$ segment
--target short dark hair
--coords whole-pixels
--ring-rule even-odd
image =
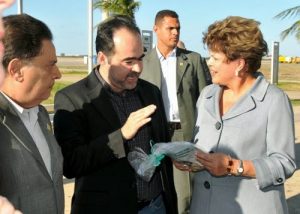
[[[135,33],[139,35],[140,35],[140,30],[136,24],[134,20],[127,16],[121,15],[115,15],[113,16],[108,18],[99,25],[97,30],[96,41],[96,51],[97,53],[101,51],[107,55],[112,55],[114,52],[114,48],[115,48],[113,39],[114,33],[117,29],[125,28],[131,32]]]
[[[155,17],[155,24],[157,24],[163,20],[165,16],[166,17],[170,17],[174,18],[179,19],[179,18],[178,14],[174,11],[170,10],[162,10],[158,12]]]
[[[53,37],[51,32],[45,23],[26,14],[22,14],[20,15],[13,15],[7,16],[3,18],[3,22],[5,33],[3,40],[4,48],[3,65],[6,70],[9,63],[12,59],[17,58],[24,60],[28,60],[39,55],[41,51],[42,45],[42,41],[46,39],[52,41]]]

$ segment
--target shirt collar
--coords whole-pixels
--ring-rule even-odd
[[[249,94],[250,94],[255,98],[260,101],[262,101],[264,98],[268,88],[270,84],[264,77],[264,75],[260,72],[255,72],[254,74],[256,78],[255,84],[254,85],[250,90]]]
[[[17,111],[18,114],[23,115],[29,113],[31,115],[35,115],[37,119],[37,115],[39,111],[39,107],[37,106],[27,109],[24,108],[18,104],[9,97],[3,92],[1,90],[1,92],[5,97],[14,107]]]
[[[156,50],[159,60],[163,60],[166,59],[161,53],[156,45]],[[172,57],[176,57],[176,55],[177,47],[175,47],[170,53],[167,57],[167,58]]]
[[[94,70],[95,73],[98,79],[103,86],[103,87],[107,89],[108,88],[110,88],[108,83],[105,81],[101,75],[99,70],[100,66],[101,65],[97,66]]]

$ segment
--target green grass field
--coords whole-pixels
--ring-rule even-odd
[[[300,94],[300,82],[279,82],[277,86],[283,90],[286,91],[299,91]]]
[[[78,64],[71,65],[73,66],[67,65],[59,65],[59,68],[62,74],[62,78],[59,80],[57,80],[52,90],[51,94],[49,98],[42,103],[45,104],[53,104],[54,100],[54,96],[57,91],[83,78],[87,75],[87,68],[77,63]],[[285,91],[299,91],[300,94],[300,64],[279,64],[279,83],[277,86]],[[264,61],[260,70],[265,76],[268,80],[270,77],[270,64],[268,61]],[[296,106],[300,106],[300,100],[292,100],[292,104]]]
[[[49,98],[42,103],[45,104],[53,104],[54,102],[54,97],[56,92],[69,85],[73,83],[74,82],[68,81],[57,81],[54,86],[51,92],[51,94]],[[299,91],[300,94],[300,82],[298,83],[294,82],[288,83],[290,82],[280,82],[278,85],[278,87],[286,91]],[[300,100],[298,99],[294,100],[291,100],[293,105],[298,106],[300,105]]]
[[[293,99],[295,100],[291,100],[292,105],[295,106],[300,106],[300,99]]]
[[[56,92],[69,85],[73,83],[71,82],[56,82],[52,89],[50,97],[41,104],[53,104],[54,102],[54,97]]]

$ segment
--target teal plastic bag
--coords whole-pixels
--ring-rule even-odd
[[[162,159],[167,156],[176,161],[181,162],[190,166],[193,171],[198,171],[203,168],[201,164],[196,160],[195,155],[196,151],[198,150],[194,144],[184,141],[179,142],[157,143],[153,145],[151,150],[151,154],[147,155],[141,148],[136,148],[128,154],[128,158],[129,162],[136,172],[142,179],[146,181],[150,181],[155,171],[156,167],[160,165]]]

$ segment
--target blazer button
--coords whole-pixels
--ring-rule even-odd
[[[204,182],[204,186],[206,189],[210,189],[210,183],[207,181]]]
[[[222,123],[218,122],[215,124],[215,127],[218,131],[221,127],[221,124]]]
[[[283,181],[283,179],[282,178],[278,178],[277,181],[278,183],[282,183]]]

